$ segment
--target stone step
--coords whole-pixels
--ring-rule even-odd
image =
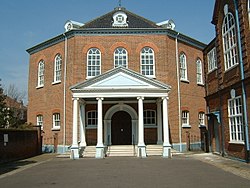
[[[146,148],[147,156],[161,156],[162,154],[163,146],[161,145],[147,145]]]
[[[107,157],[120,156],[130,156],[130,157],[138,155],[137,154],[137,146],[129,145],[112,145],[107,148],[107,152],[106,153]]]

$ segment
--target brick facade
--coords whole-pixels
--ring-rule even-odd
[[[216,32],[216,37],[207,47],[204,51],[204,55],[206,82],[206,97],[207,105],[209,109],[210,115],[215,112],[219,112],[221,116],[217,116],[217,125],[212,122],[209,123],[210,135],[210,141],[211,151],[215,152],[216,151],[223,155],[227,155],[236,158],[249,161],[249,149],[247,152],[247,145],[249,145],[247,138],[250,136],[250,132],[244,132],[246,131],[245,127],[249,125],[249,120],[250,114],[249,110],[250,100],[249,96],[250,86],[250,56],[248,55],[250,51],[249,40],[250,35],[249,26],[249,17],[247,1],[240,0],[234,2],[237,2],[240,31],[239,30],[241,44],[237,42],[237,57],[239,64],[225,71],[222,30],[223,20],[225,16],[224,11],[227,4],[228,8],[228,12],[234,16],[235,24],[237,23],[236,8],[233,0],[225,0],[223,1],[216,1],[214,11],[213,20],[212,22],[215,26]],[[230,138],[230,127],[228,109],[228,100],[231,99],[231,91],[235,90],[236,97],[240,95],[243,102],[243,93],[242,84],[246,89],[246,104],[248,121],[248,125],[243,122],[244,134],[244,143],[234,143]],[[207,53],[214,47],[216,48],[217,62],[217,69],[211,72],[208,71],[207,58]],[[241,45],[242,55],[242,59],[244,70],[244,81],[241,81],[241,72],[240,63],[241,59],[238,46]],[[214,126],[219,126],[219,132],[215,133]],[[238,30],[236,26],[236,32],[238,36]],[[216,137],[218,141],[216,147]],[[243,105],[242,110],[243,112]]]
[[[128,69],[135,71],[140,73],[140,52],[143,47],[149,47],[154,50],[155,60],[155,79],[171,86],[171,91],[169,95],[169,119],[171,143],[179,143],[179,128],[176,65],[176,42],[173,36],[177,36],[177,32],[173,30],[171,36],[167,34],[157,34],[157,32],[150,33],[146,30],[138,33],[129,31],[129,34],[123,34],[123,29],[121,29],[114,34],[72,34],[72,31],[68,32],[66,41],[62,34],[60,40],[58,37],[50,40],[57,40],[57,42],[49,45],[43,43],[35,47],[39,50],[28,49],[30,54],[29,73],[29,87],[28,92],[29,96],[28,115],[28,121],[36,125],[36,116],[40,114],[43,115],[44,144],[53,144],[54,133],[58,133],[58,144],[63,146],[63,140],[65,135],[67,146],[72,144],[72,116],[73,112],[72,105],[72,94],[69,88],[78,83],[86,80],[87,62],[87,53],[90,48],[98,48],[101,52],[101,74],[114,68],[114,50],[118,47],[122,47],[126,49],[128,53]],[[186,36],[182,35],[186,40],[178,40],[178,57],[182,51],[185,53],[187,58],[188,82],[180,82],[181,107],[186,107],[190,114],[190,123],[191,127],[187,129],[192,135],[200,136],[200,131],[198,117],[199,112],[206,112],[206,107],[204,98],[205,94],[204,85],[197,85],[196,70],[196,61],[198,58],[203,59],[203,49],[205,45]],[[66,101],[65,130],[64,127],[64,119],[63,115],[64,109],[63,103],[64,97],[64,79],[62,75],[61,83],[53,84],[54,64],[54,58],[59,52],[62,56],[62,74],[64,76],[65,58],[65,41],[67,45]],[[45,62],[45,82],[43,87],[37,89],[38,63],[42,58]],[[145,129],[145,143],[157,143],[157,128]],[[52,116],[54,112],[60,113],[61,121],[61,125],[60,130],[52,130]],[[87,143],[91,145],[96,145],[96,129],[87,129],[86,134]],[[104,115],[113,104],[103,104],[103,113]],[[97,105],[86,105],[86,112],[97,108]],[[144,105],[144,109],[156,109],[156,104]],[[182,133],[182,142],[185,143],[186,134],[185,136],[186,129],[181,127]],[[131,105],[137,112],[137,103]],[[47,47],[39,47],[43,45]],[[163,30],[168,32],[168,29]]]

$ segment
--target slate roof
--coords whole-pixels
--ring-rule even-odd
[[[80,28],[112,28],[113,18],[114,13],[121,11],[127,14],[127,18],[128,26],[127,28],[160,28],[160,26],[157,26],[156,23],[153,22],[144,18],[129,11],[124,8],[120,7],[116,8],[112,11],[91,21],[88,22],[83,26]]]

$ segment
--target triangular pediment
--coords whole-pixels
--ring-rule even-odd
[[[147,77],[129,69],[123,67],[119,67],[114,69],[113,69],[101,75],[95,77],[86,81],[82,82],[71,87],[72,92],[73,91],[80,90],[108,90],[113,89],[111,90],[116,90],[127,89],[125,90],[134,89],[143,89],[147,90],[151,89],[155,90],[159,89],[164,90],[170,90],[171,87],[168,85],[160,82],[154,79],[151,79]]]
[[[157,87],[153,86],[146,82],[141,80],[141,79],[133,77],[133,76],[125,74],[124,72],[119,72],[113,75],[114,76],[109,77],[90,86],[87,87],[90,88],[111,88],[115,89],[128,88],[155,88]]]

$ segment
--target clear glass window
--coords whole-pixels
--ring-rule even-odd
[[[44,86],[44,78],[45,64],[43,60],[41,60],[38,65],[38,81],[37,86],[40,87]]]
[[[199,58],[196,62],[197,74],[197,84],[203,84],[203,80],[202,67],[202,63],[200,59]]]
[[[156,111],[154,110],[145,110],[143,116],[144,114],[144,125],[156,125]]]
[[[228,100],[228,116],[229,120],[230,136],[230,141],[237,142],[243,142],[244,140],[243,124],[242,119],[243,121],[242,110],[242,106],[241,97],[239,96]]]
[[[88,52],[87,59],[87,77],[93,77],[101,74],[101,53],[99,49],[95,48],[91,48]]]
[[[40,128],[43,129],[43,116],[41,115],[37,115],[37,125],[42,127]]]
[[[117,48],[114,53],[114,66],[115,68],[119,66],[123,66],[123,67],[127,68],[127,66],[128,58],[126,49],[122,48]]]
[[[62,64],[62,58],[60,54],[58,54],[57,56],[56,54],[54,65],[54,82],[58,82],[61,81]]]
[[[53,128],[60,128],[60,113],[54,113],[53,116]]]
[[[217,60],[216,49],[215,47],[207,54],[208,64],[208,72],[210,72],[216,69],[217,69]]]
[[[155,60],[154,53],[153,49],[149,48],[150,47],[146,47],[141,50],[141,74],[152,77],[155,77]]]
[[[88,111],[87,114],[87,126],[97,126],[98,120],[98,116],[97,111]]]
[[[238,64],[238,58],[237,45],[236,28],[235,24],[235,20],[232,14],[230,13],[228,13],[224,18],[224,20],[222,26],[223,47],[224,55],[225,70],[227,70],[234,66]]]
[[[180,79],[183,80],[187,80],[187,68],[186,55],[183,53],[181,53],[180,58]]]

